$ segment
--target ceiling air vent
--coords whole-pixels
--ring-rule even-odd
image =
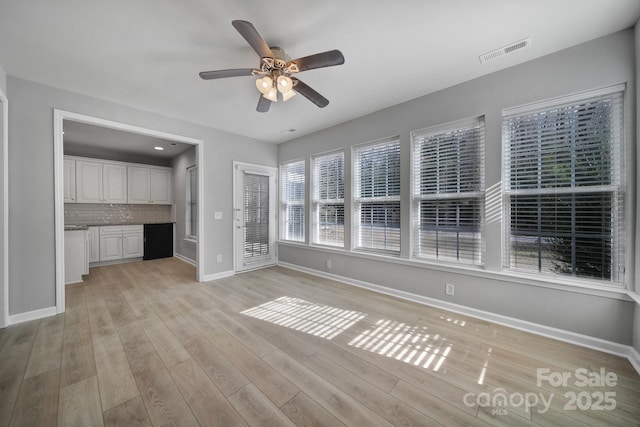
[[[495,50],[484,54],[479,57],[481,63],[483,63],[496,59],[505,55],[524,48],[531,44],[530,37],[510,44],[501,48]]]

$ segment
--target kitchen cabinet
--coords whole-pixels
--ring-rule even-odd
[[[124,226],[105,226],[99,227],[99,236],[100,242],[99,257],[99,261],[111,261],[132,258],[142,257],[144,253],[144,246],[143,225],[126,225]]]
[[[172,204],[172,171],[165,169],[158,169],[152,168],[150,171],[150,191],[151,203],[158,204]]]
[[[128,166],[127,171],[128,203],[135,204],[172,204],[172,170],[169,168],[151,167],[135,166]]]
[[[126,166],[118,164],[114,164],[94,161],[82,160],[75,160],[76,184],[76,203],[127,203]]]
[[[127,177],[126,166],[113,164],[103,163],[103,201],[106,203],[127,203]]]
[[[123,259],[143,257],[144,253],[144,236],[143,232],[132,232],[130,233],[123,233],[122,242],[122,255]]]
[[[75,203],[76,195],[76,179],[75,164],[75,160],[65,158],[63,166],[63,185],[64,203]]]
[[[65,230],[64,239],[65,278],[65,284],[77,283],[83,281],[82,274],[88,274],[89,265],[87,251],[88,246],[87,239],[87,229],[80,230]]]
[[[100,242],[99,227],[88,227],[88,253],[89,263],[94,263],[100,261]]]

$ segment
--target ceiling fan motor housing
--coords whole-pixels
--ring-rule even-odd
[[[291,60],[291,59],[281,47],[277,46],[270,46],[270,48],[273,53],[276,60],[280,60],[286,63],[287,62]]]

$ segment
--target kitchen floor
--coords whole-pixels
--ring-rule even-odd
[[[640,376],[625,359],[399,299],[279,267],[250,272],[207,283],[197,283],[195,267],[173,258],[92,268],[88,281],[66,287],[67,313],[0,329],[0,425],[118,426],[129,425],[325,425],[329,426],[434,425],[637,425],[640,421]],[[583,386],[576,381],[579,373],[599,382]],[[571,381],[558,382],[568,374]]]

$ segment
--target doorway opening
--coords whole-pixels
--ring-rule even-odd
[[[196,165],[198,165],[203,157],[203,141],[201,140],[118,122],[103,119],[91,116],[55,109],[54,114],[54,166],[55,176],[54,180],[55,222],[56,306],[57,313],[65,312],[64,241],[64,126],[64,121],[82,123],[129,133],[194,145],[196,150]],[[196,248],[197,281],[204,281],[204,258],[205,250],[203,239],[199,239]],[[198,189],[198,200],[203,200],[204,188],[202,167],[197,167]],[[202,221],[204,216],[203,203],[198,203],[198,230],[203,230]]]

